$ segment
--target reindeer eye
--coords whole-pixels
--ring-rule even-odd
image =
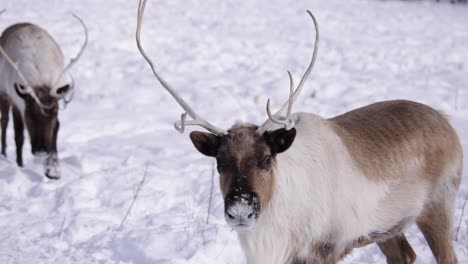
[[[266,169],[268,169],[270,167],[271,163],[271,156],[268,156],[264,157],[261,161],[260,166]]]
[[[218,173],[221,173],[225,167],[225,163],[220,159],[217,159],[217,167]]]
[[[14,87],[16,92],[19,97],[25,100],[29,98],[31,96],[27,93],[26,89],[26,86],[23,85],[18,83],[14,83]]]

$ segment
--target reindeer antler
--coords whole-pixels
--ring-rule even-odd
[[[45,106],[39,99],[35,93],[33,89],[26,80],[24,76],[19,69],[17,63],[15,63],[5,51],[2,46],[1,44],[0,46],[0,52],[2,55],[14,70],[17,74],[17,78],[19,78],[22,83],[24,88],[22,88],[18,89],[19,92],[23,94],[29,94],[33,99],[40,107],[42,113],[45,115],[45,113],[44,108],[48,109],[52,106]],[[0,16],[4,11],[5,13],[6,9],[2,9],[4,10],[0,11]]]
[[[150,58],[146,54],[141,44],[140,39],[141,26],[147,0],[139,0],[138,12],[137,21],[136,38],[137,46],[140,52],[144,58],[150,66],[153,73],[160,83],[174,98],[185,111],[182,115],[180,121],[175,122],[174,126],[179,133],[183,133],[185,129],[185,126],[190,126],[195,125],[200,126],[213,133],[218,135],[222,135],[226,133],[223,129],[218,128],[212,125],[208,122],[200,117],[195,112],[179,95],[159,74],[156,70],[154,65]],[[185,121],[188,114],[193,120]]]
[[[80,17],[73,13],[72,14],[72,15],[82,26],[84,30],[85,38],[85,39],[79,51],[75,57],[70,59],[70,60],[69,64],[65,66],[61,73],[58,76],[53,86],[55,87],[56,84],[65,73],[78,61],[85,49],[87,45],[88,41],[88,31],[86,26],[84,22]],[[71,87],[72,91],[74,88],[74,81]],[[72,100],[65,100],[65,103],[68,104],[68,102]],[[56,93],[52,96],[59,97]]]
[[[319,29],[318,24],[314,15],[308,10],[306,11],[311,17],[314,23],[316,34],[316,38],[314,46],[313,55],[310,63],[299,84],[297,88],[294,91],[294,85],[292,75],[288,70],[288,74],[290,79],[290,91],[289,98],[288,102],[284,103],[280,109],[273,115],[270,109],[270,99],[268,99],[266,108],[269,119],[262,124],[256,131],[261,134],[271,128],[274,123],[278,124],[283,125],[286,130],[289,130],[295,126],[295,120],[290,116],[291,114],[292,105],[299,95],[305,82],[312,70],[314,66],[316,61],[319,44]],[[287,113],[286,117],[282,117],[277,118],[276,116],[278,116],[285,111],[287,107]]]

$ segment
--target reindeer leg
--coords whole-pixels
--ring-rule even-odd
[[[454,250],[452,241],[453,237],[453,228],[452,224],[453,210],[447,206],[442,205],[435,202],[430,205],[430,209],[425,211],[417,220],[418,227],[422,232],[437,261],[438,264],[454,264],[458,263],[456,254]]]
[[[23,120],[21,114],[17,108],[13,106],[13,116],[15,135],[16,150],[17,158],[17,162],[18,166],[23,167],[22,150],[23,145],[24,141],[24,125]]]
[[[7,129],[9,121],[9,112],[11,104],[9,99],[8,96],[2,94],[1,96],[0,94],[0,103],[1,123],[1,154],[5,156],[6,158],[6,147],[7,147],[6,143],[6,139]]]
[[[60,179],[59,161],[57,151],[57,137],[60,124],[58,120],[53,134],[51,149],[49,156],[47,157],[46,164],[45,174],[49,179],[53,179],[56,180]]]
[[[415,263],[416,259],[416,255],[414,251],[403,233],[401,233],[384,241],[378,242],[377,243],[378,246],[387,259],[387,264],[410,264]]]

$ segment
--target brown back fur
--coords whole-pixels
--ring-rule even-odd
[[[426,177],[433,182],[442,175],[447,166],[451,165],[451,161],[457,160],[457,155],[462,156],[462,150],[456,133],[445,117],[437,111],[423,104],[402,100],[380,102],[348,112],[330,119],[336,132],[341,138],[354,160],[369,179],[377,181],[388,178],[402,177],[397,174],[408,170],[408,166],[413,166],[407,161],[414,161],[418,162],[417,166],[422,166]],[[459,179],[454,183],[459,186]]]

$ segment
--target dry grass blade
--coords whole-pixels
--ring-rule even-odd
[[[460,218],[459,223],[457,227],[457,233],[456,231],[455,241],[458,241],[458,237],[460,229],[461,224],[463,219],[465,208],[468,198],[468,193],[465,198],[463,208],[462,207],[462,212]]]
[[[122,228],[124,223],[126,220],[137,198],[142,186],[144,183],[146,178],[148,166],[148,161],[145,166],[145,170],[141,181],[135,193],[132,201],[123,219],[122,220],[120,225],[119,228]]]

